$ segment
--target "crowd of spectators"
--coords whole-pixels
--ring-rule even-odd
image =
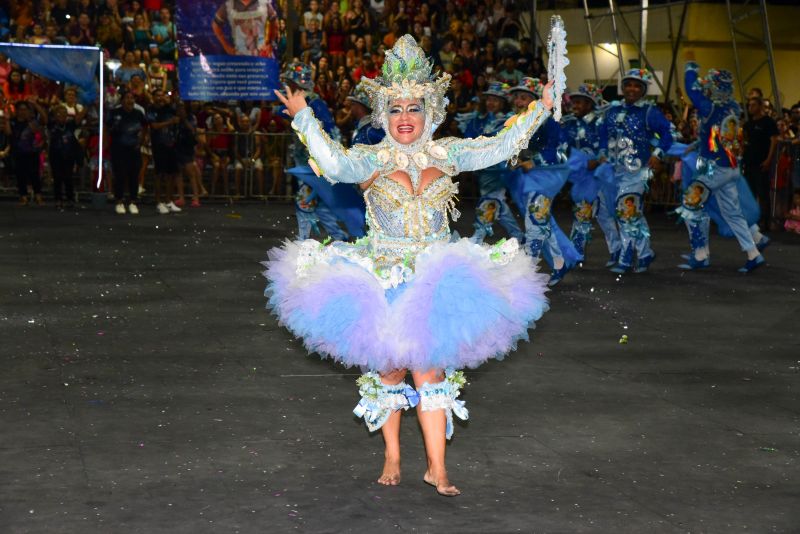
[[[287,184],[283,177],[289,127],[272,102],[182,102],[178,93],[173,0],[12,0],[0,6],[0,40],[41,44],[100,45],[115,68],[106,96],[112,139],[108,159],[126,170],[106,173],[111,180],[104,186],[134,205],[138,195],[152,187],[159,212],[179,211],[184,204],[184,184],[189,184],[191,206],[199,206],[202,195],[287,195]],[[499,0],[278,0],[278,53],[283,64],[297,57],[311,66],[316,93],[330,106],[344,140],[348,140],[355,124],[347,97],[362,77],[378,77],[385,53],[403,33],[413,34],[438,69],[452,74],[447,120],[438,135],[459,135],[454,115],[483,108],[482,94],[491,80],[516,85],[523,76],[546,78],[546,68],[523,30],[519,3]],[[0,55],[1,112],[0,146],[5,184],[15,174],[22,203],[43,203],[40,173],[52,167],[44,161],[73,162],[71,173],[46,172],[47,183],[53,183],[55,202],[69,202],[74,198],[72,176],[97,173],[97,107],[80,105],[76,89],[22,70]],[[774,122],[768,137],[788,143],[770,145],[769,154],[780,172],[800,173],[795,151],[783,148],[800,138],[800,103],[788,110],[773,110],[762,95],[753,95],[752,105],[763,110],[763,116]],[[690,108],[679,103],[663,107],[684,142],[695,141],[699,125]],[[116,108],[134,111],[109,113]]]

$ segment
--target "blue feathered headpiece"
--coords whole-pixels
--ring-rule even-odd
[[[711,68],[704,79],[705,83],[704,85],[710,93],[712,100],[718,100],[723,101],[731,99],[733,91],[733,77],[730,71],[722,69]]]
[[[603,98],[602,92],[599,87],[591,83],[586,83],[581,85],[580,85],[576,91],[569,93],[570,98],[581,97],[590,99],[596,107],[602,104]]]
[[[352,93],[346,97],[346,99],[361,104],[368,109],[371,110],[372,106],[369,95],[361,82],[355,88]]]
[[[518,85],[511,88],[509,93],[522,92],[526,92],[538,99],[542,97],[544,85],[539,78],[525,77],[520,80]]]
[[[312,91],[314,87],[312,75],[312,71],[309,65],[298,61],[295,61],[288,64],[285,71],[281,75],[281,80],[285,82],[289,81],[294,83],[302,89],[308,91]]]
[[[490,96],[495,96],[504,100],[507,100],[509,93],[509,85],[498,81],[494,81],[489,83],[487,90],[483,91],[483,95]]]
[[[640,83],[645,87],[645,92],[652,81],[653,77],[652,73],[645,69],[639,68],[635,68],[637,69],[632,69],[626,72],[622,79],[622,85],[628,80],[636,81]]]

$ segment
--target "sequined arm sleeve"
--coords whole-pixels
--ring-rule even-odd
[[[532,135],[549,117],[550,113],[541,102],[537,101],[531,105],[527,111],[521,114],[512,116],[507,122],[507,126],[496,135],[491,137],[482,136],[472,139],[460,139],[450,144],[448,148],[448,155],[455,165],[457,173],[483,169],[512,158],[527,146]]]
[[[368,180],[377,169],[377,165],[371,159],[370,154],[357,148],[347,149],[330,138],[314,115],[311,107],[306,107],[297,113],[292,122],[292,126],[301,141],[308,149],[310,156],[308,164],[316,174],[323,177],[331,183],[361,183]]]
[[[651,105],[646,116],[647,127],[658,136],[658,144],[653,150],[652,155],[662,159],[673,143],[676,133],[674,125],[655,107]]]
[[[608,146],[609,132],[613,119],[613,112],[614,108],[608,108],[606,111],[598,127],[598,158],[608,158]]]
[[[705,95],[699,81],[699,66],[693,62],[688,62],[685,67],[685,73],[684,77],[686,94],[690,99],[692,103],[698,110],[702,116],[709,116],[712,108],[712,103]]]

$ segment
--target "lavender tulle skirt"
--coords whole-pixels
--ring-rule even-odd
[[[269,251],[266,268],[268,306],[283,325],[303,341],[308,350],[346,365],[379,372],[403,368],[420,371],[435,368],[474,368],[492,358],[501,359],[521,340],[528,340],[528,331],[549,307],[545,296],[547,276],[538,273],[533,259],[523,253],[514,240],[496,246],[478,245],[462,240],[432,244],[417,256],[413,273],[401,265],[388,277],[377,277],[368,255],[368,246],[336,242],[326,246],[312,240],[288,242]]]

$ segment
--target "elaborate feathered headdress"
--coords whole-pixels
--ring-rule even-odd
[[[603,99],[602,90],[597,86],[591,83],[586,83],[579,86],[577,90],[569,93],[570,98],[581,97],[587,98],[592,101],[595,106],[601,106]]]
[[[369,95],[364,87],[364,83],[362,80],[355,88],[351,94],[346,97],[346,100],[350,100],[358,103],[370,110],[372,105],[370,99]],[[368,80],[368,78],[363,78],[363,80]]]
[[[730,71],[722,69],[711,68],[705,78],[703,85],[708,91],[712,100],[719,101],[724,101],[728,100],[732,97],[733,89],[733,77]]]
[[[281,80],[285,82],[292,82],[302,89],[308,91],[313,91],[314,85],[311,67],[303,62],[297,61],[293,61],[287,65],[285,70],[280,75]]]
[[[511,88],[509,92],[512,94],[518,92],[526,92],[538,99],[542,97],[544,85],[539,78],[525,77],[520,80],[518,85]]]
[[[483,91],[483,95],[490,96],[495,96],[504,100],[508,100],[510,88],[508,84],[498,81],[494,81],[489,83],[487,90]]]
[[[445,96],[451,77],[448,73],[443,73],[437,79],[432,72],[433,65],[411,35],[406,34],[399,39],[392,49],[386,51],[381,76],[373,80],[365,78],[361,82],[368,94],[372,103],[372,121],[374,126],[386,129],[388,120],[386,116],[391,101],[398,99],[424,99],[427,126],[431,133],[445,120],[447,100]]]
[[[638,82],[644,86],[646,92],[653,79],[653,74],[646,69],[640,68],[636,68],[630,70],[626,72],[621,81],[623,85],[627,80],[632,80]]]

